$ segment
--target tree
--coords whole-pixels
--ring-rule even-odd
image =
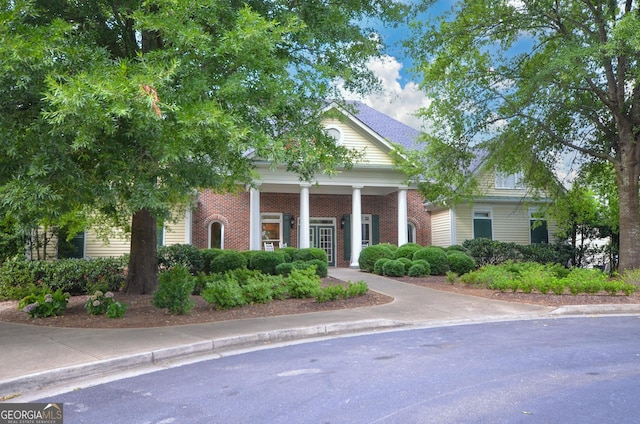
[[[459,153],[447,159],[450,173],[469,163],[469,152],[480,145],[488,154],[487,165],[506,172],[523,170],[529,186],[542,189],[549,186],[558,159],[569,152],[580,155],[583,163],[609,163],[614,170],[620,208],[620,269],[640,268],[640,223],[638,189],[640,170],[640,87],[638,79],[640,68],[640,11],[636,1],[480,0],[459,1],[450,12],[424,23],[415,23],[413,37],[405,45],[415,61],[415,70],[423,76],[422,87],[434,101],[420,114],[431,120],[432,135],[419,164],[436,166],[436,171],[426,169],[423,176],[432,177],[432,185],[444,186],[432,153],[450,149]],[[430,7],[434,1],[425,1],[423,7]]]
[[[127,292],[151,293],[157,285],[156,230],[157,220],[166,220],[177,206],[187,204],[195,189],[208,187],[222,192],[252,180],[252,156],[283,165],[306,181],[319,172],[330,173],[353,162],[356,155],[331,141],[320,125],[320,112],[327,98],[338,98],[332,84],[339,79],[350,89],[361,92],[375,86],[376,80],[366,66],[367,59],[380,53],[382,45],[358,24],[374,16],[392,23],[401,19],[406,8],[390,0],[319,1],[119,0],[40,0],[28,1],[14,0],[1,2],[0,56],[2,60],[0,106],[7,115],[0,117],[0,133],[8,135],[2,142],[9,151],[10,172],[0,172],[0,185],[8,195],[32,183],[43,193],[39,202],[31,194],[29,198],[43,210],[64,204],[72,210],[87,209],[131,230],[131,248]],[[9,195],[5,203],[20,204],[19,197]]]

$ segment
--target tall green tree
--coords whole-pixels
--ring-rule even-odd
[[[11,194],[33,184],[42,194],[40,204],[49,209],[62,205],[73,211],[91,205],[91,210],[131,230],[130,268],[125,291],[151,293],[157,285],[156,226],[178,206],[187,204],[197,187],[224,191],[252,180],[252,156],[285,165],[304,180],[351,164],[355,154],[337,145],[322,131],[319,114],[327,98],[339,98],[333,83],[339,80],[354,91],[367,91],[377,82],[366,66],[367,59],[380,53],[382,46],[360,23],[375,17],[394,23],[404,16],[405,7],[390,0],[357,0],[344,2],[273,0],[266,1],[174,0],[6,0],[1,2],[0,53],[2,59],[0,108],[9,114],[0,118],[2,142],[11,152],[4,160],[14,162],[6,173],[0,170],[0,188],[6,188],[6,204],[20,205],[20,198]],[[29,201],[36,202],[35,194],[30,194]]]
[[[415,62],[416,71],[423,76],[422,87],[434,101],[421,113],[429,120],[434,131],[420,163],[429,165],[423,175],[432,179],[425,191],[447,192],[440,175],[469,165],[472,148],[481,146],[488,154],[487,164],[505,172],[523,170],[531,187],[544,188],[552,183],[551,173],[560,157],[570,151],[582,157],[582,162],[609,163],[614,171],[620,211],[620,269],[640,268],[640,223],[638,187],[640,171],[640,12],[637,1],[559,0],[467,0],[457,2],[447,14],[416,23],[407,47]],[[443,151],[454,151],[443,166],[433,155]],[[424,1],[422,7],[429,8],[435,1]]]

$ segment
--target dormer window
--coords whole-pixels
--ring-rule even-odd
[[[524,180],[522,172],[520,172],[513,174],[509,174],[496,171],[495,176],[495,185],[496,189],[520,189],[524,188],[523,180]]]

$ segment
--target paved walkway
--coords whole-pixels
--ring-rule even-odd
[[[346,281],[365,280],[370,289],[394,297],[394,301],[388,304],[372,307],[267,318],[260,318],[182,326],[136,329],[76,329],[33,326],[0,322],[0,400],[35,391],[53,385],[59,385],[144,366],[161,366],[196,355],[221,355],[228,351],[309,338],[407,327],[416,328],[493,321],[549,317],[556,314],[609,313],[640,314],[640,305],[598,306],[598,310],[574,308],[558,309],[541,306],[506,302],[437,291],[346,268],[330,269],[330,275]]]

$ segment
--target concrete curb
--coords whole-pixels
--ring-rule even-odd
[[[550,315],[588,315],[611,314],[640,314],[640,304],[602,304],[600,305],[568,305],[560,307],[550,312]]]
[[[6,396],[20,395],[21,393],[45,389],[50,386],[67,384],[77,379],[96,378],[112,373],[127,370],[138,367],[158,365],[174,360],[185,359],[193,356],[221,354],[236,349],[247,348],[298,340],[344,334],[352,334],[377,330],[405,327],[410,324],[398,321],[381,319],[350,322],[277,330],[209,340],[166,348],[125,356],[112,358],[66,367],[39,372],[0,382],[0,394]]]

